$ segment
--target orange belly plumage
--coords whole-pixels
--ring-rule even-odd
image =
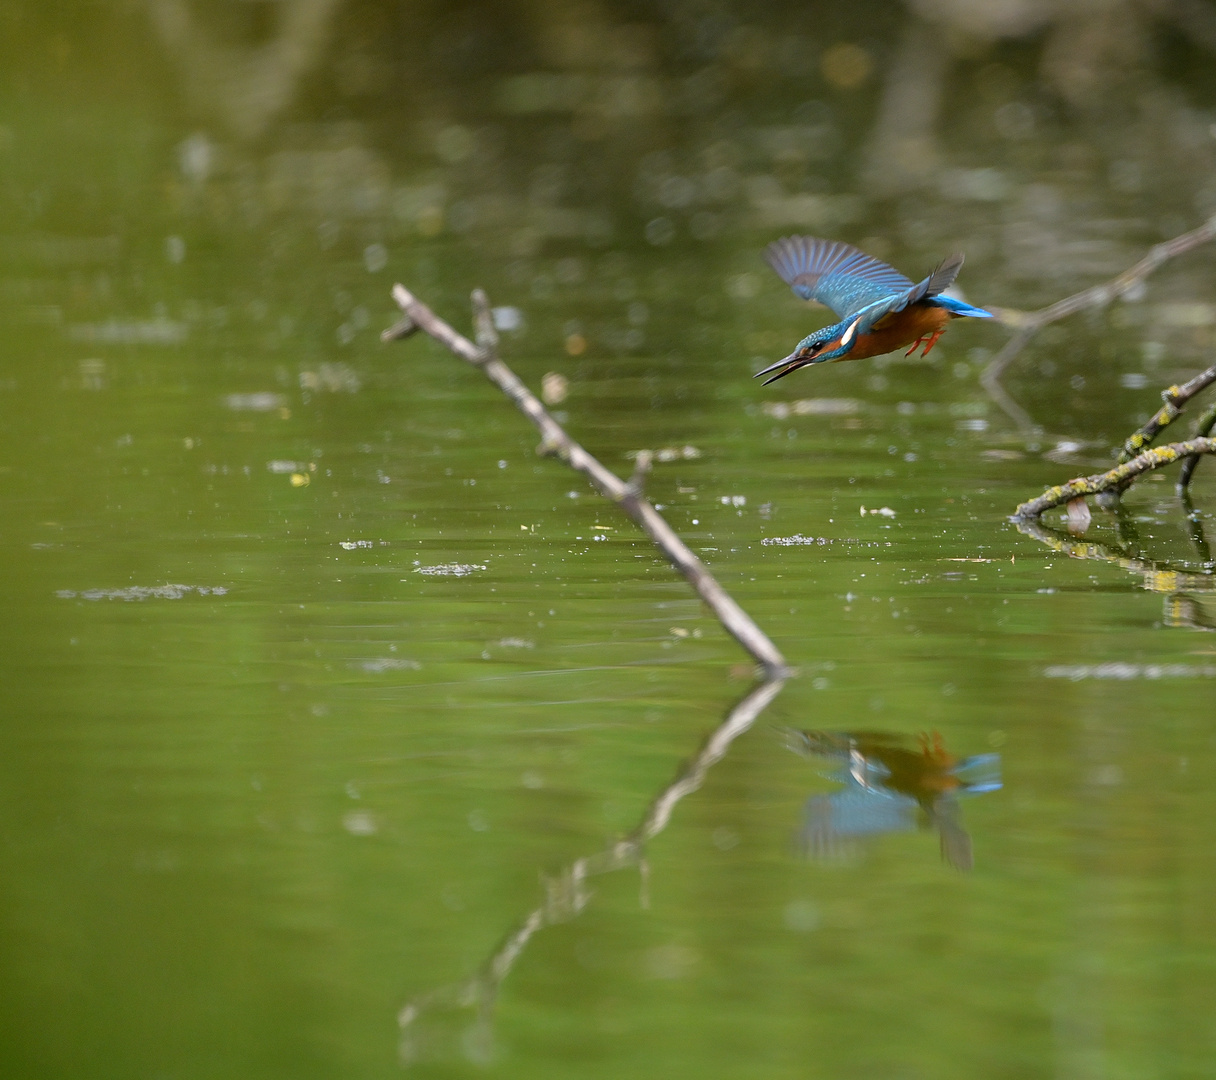
[[[943,307],[918,302],[901,311],[889,314],[880,319],[868,333],[858,335],[855,345],[850,351],[836,360],[840,361],[857,360],[885,354],[941,331],[954,316]],[[829,351],[839,346],[839,341],[827,343],[823,351]]]

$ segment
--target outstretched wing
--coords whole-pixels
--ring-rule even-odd
[[[920,287],[885,263],[846,243],[805,236],[790,236],[771,243],[765,251],[766,260],[798,296],[828,306],[842,319],[848,319],[860,311],[880,301],[901,296]],[[948,280],[938,291],[948,286]]]
[[[840,339],[843,344],[848,344],[857,335],[868,333],[884,317],[901,311],[915,302],[936,297],[953,283],[963,264],[964,258],[962,254],[956,253],[949,256],[925,279],[903,292],[880,298],[863,307],[854,309],[846,318],[852,321]],[[953,311],[958,309],[958,301],[942,305]],[[960,305],[971,311],[989,315],[981,309],[971,309],[969,305]]]

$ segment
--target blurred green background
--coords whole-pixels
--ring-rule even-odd
[[[1216,846],[1213,565],[1202,537],[1216,507],[1211,464],[1200,465],[1189,517],[1165,477],[1143,482],[1079,544],[1018,533],[1006,516],[1045,485],[1100,468],[1168,386],[1213,362],[1216,248],[1171,262],[1125,301],[1048,328],[1004,379],[1038,430],[1017,427],[977,382],[1008,329],[957,323],[928,359],[890,357],[805,371],[764,389],[750,377],[827,319],[796,300],[761,260],[764,244],[790,232],[848,239],[918,279],[951,250],[968,254],[959,283],[971,303],[1030,309],[1105,279],[1216,211],[1216,7],[1204,0],[933,0],[782,3],[391,3],[368,0],[12,0],[0,7],[0,842],[0,1066],[11,1077],[589,1076],[1210,1078],[1216,1058]],[[540,905],[565,867],[627,833],[749,686],[747,659],[628,521],[558,463],[534,456],[535,433],[479,375],[424,339],[380,345],[398,280],[463,330],[474,286],[495,304],[505,358],[530,386],[566,381],[553,406],[574,437],[624,475],[631,450],[663,450],[648,489],[670,521],[801,671],[649,845],[646,868],[595,877],[584,909],[533,934],[481,1019],[455,992]],[[967,875],[942,864],[933,829],[863,838],[828,860],[803,857],[797,837],[807,799],[843,790],[830,765],[791,754],[779,727],[938,734],[955,756],[1000,754],[1004,789],[959,803],[976,865]],[[403,1044],[396,1016],[420,1002]]]

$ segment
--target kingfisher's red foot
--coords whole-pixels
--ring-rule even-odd
[[[943,760],[948,756],[944,743],[944,739],[939,731],[917,733],[917,740],[924,757],[930,760]]]
[[[922,358],[927,356],[931,350],[944,333],[944,328],[933,332],[924,348],[921,354]]]
[[[905,353],[905,357],[909,356],[914,353],[919,346],[924,342],[924,334],[914,341]]]

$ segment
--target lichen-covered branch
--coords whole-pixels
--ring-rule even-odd
[[[1201,455],[1192,455],[1183,462],[1177,482],[1177,489],[1180,494],[1185,495],[1188,489],[1196,467],[1201,459]],[[1197,438],[1209,436],[1216,425],[1216,403],[1213,403],[1201,416],[1196,424],[1193,437]]]
[[[1084,501],[1085,496],[1097,496],[1098,504],[1111,511],[1117,508],[1121,495],[1141,473],[1184,459],[1176,487],[1180,494],[1185,494],[1199,458],[1206,453],[1212,453],[1216,440],[1208,437],[1216,424],[1216,406],[1212,406],[1201,416],[1191,440],[1148,450],[1152,441],[1182,413],[1187,402],[1204,389],[1216,382],[1216,364],[1183,384],[1170,386],[1160,394],[1164,404],[1147,422],[1126,440],[1118,455],[1116,467],[1104,473],[1076,479],[1048,489],[1044,494],[1019,506],[1013,516],[1015,521],[1035,520],[1047,509],[1068,503],[1077,523],[1074,531],[1083,533],[1089,522],[1089,513]]]
[[[1172,385],[1161,393],[1163,407],[1138,430],[1126,440],[1118,458],[1120,464],[1129,461],[1151,444],[1159,433],[1181,414],[1186,403],[1195,395],[1216,381],[1216,364],[1182,385]],[[1208,431],[1196,431],[1196,436],[1206,436]]]
[[[546,901],[521,919],[473,976],[463,982],[431,991],[409,1001],[398,1013],[402,1061],[408,1064],[421,1055],[416,1042],[416,1024],[431,1009],[441,1004],[476,1009],[487,1040],[489,1020],[500,987],[533,936],[545,927],[574,918],[585,908],[592,895],[587,883],[591,877],[634,866],[645,868],[643,853],[646,842],[665,829],[678,802],[700,787],[709,769],[724,757],[732,742],[749,729],[781,690],[785,681],[776,677],[760,684],[735,706],[676,777],[655,796],[637,826],[628,835],[595,854],[575,860],[546,882]]]
[[[980,377],[980,382],[1001,408],[1026,433],[1036,433],[1038,429],[1028,414],[1012,400],[1001,384],[1001,376],[1038,331],[1045,326],[1083,310],[1104,307],[1137,288],[1157,269],[1166,262],[1216,238],[1216,214],[1202,226],[1155,246],[1137,263],[1110,281],[1083,290],[1044,308],[1029,312],[1012,309],[993,308],[998,320],[1017,331],[988,364]]]
[[[557,457],[588,478],[599,491],[618,505],[639,525],[690,584],[731,635],[751,654],[769,678],[786,674],[786,661],[774,644],[717,581],[638,489],[641,474],[636,472],[633,484],[622,480],[572,438],[497,354],[497,338],[485,292],[477,290],[472,294],[478,344],[462,336],[399,283],[391,293],[407,318],[385,333],[397,336],[406,321],[435,339],[455,355],[478,368],[537,426],[542,440],[537,452]]]
[[[1065,484],[1048,488],[1041,496],[1018,505],[1013,517],[1015,521],[1035,520],[1046,510],[1068,503],[1077,498],[1125,488],[1136,476],[1194,455],[1216,453],[1216,438],[1197,438],[1183,442],[1168,444],[1145,451],[1136,457],[1105,472],[1072,480]]]

